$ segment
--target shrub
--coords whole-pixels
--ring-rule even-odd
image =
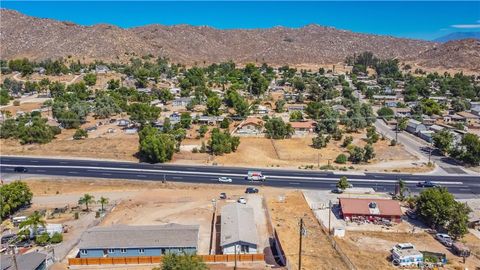
[[[88,136],[88,134],[86,130],[82,129],[77,129],[74,135],[73,134],[73,139],[75,140],[79,140],[83,138],[87,138]]]
[[[347,156],[344,154],[340,154],[336,157],[335,161],[336,163],[341,164],[345,164],[347,161]]]
[[[61,233],[55,232],[50,239],[50,242],[53,244],[59,243],[63,241],[63,235]]]
[[[198,150],[195,146],[192,150],[192,153],[198,153]]]
[[[43,246],[47,244],[49,240],[49,236],[47,232],[45,232],[40,235],[38,235],[35,237],[35,241],[37,245]]]
[[[342,144],[342,147],[346,147],[350,145],[353,141],[353,137],[351,136],[346,136]]]
[[[392,139],[390,143],[390,146],[396,146],[397,142],[395,139]]]
[[[14,106],[20,106],[20,101],[18,100],[14,100],[13,103]]]

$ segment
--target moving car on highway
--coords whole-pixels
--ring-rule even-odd
[[[217,180],[220,182],[227,183],[231,183],[232,181],[232,179],[230,178],[225,177],[221,177]]]
[[[417,183],[417,187],[424,187],[428,188],[433,187],[438,187],[440,186],[430,181],[422,181],[424,182],[419,182]]]
[[[14,170],[14,172],[20,173],[24,173],[28,172],[28,169],[24,167],[15,167]]]
[[[248,171],[248,173],[246,179],[250,181],[265,181],[266,179],[266,177],[261,173],[263,172],[257,171]]]

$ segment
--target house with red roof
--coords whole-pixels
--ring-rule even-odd
[[[401,220],[402,213],[399,202],[394,200],[389,199],[373,198],[339,198],[339,202],[341,209],[341,213],[343,217],[346,221],[350,221],[353,219],[360,218],[372,221],[380,218],[389,220],[393,222],[400,222]]]

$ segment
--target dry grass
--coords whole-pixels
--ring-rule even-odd
[[[299,219],[303,218],[307,232],[307,237],[303,238],[302,269],[347,269],[342,260],[330,244],[316,219],[306,203],[300,192],[291,192],[286,195],[285,203],[278,202],[276,198],[272,198],[268,201],[268,205],[273,225],[277,231],[283,248],[292,269],[297,269],[298,265],[299,225]]]
[[[354,264],[360,269],[397,269],[391,265],[389,260],[390,250],[395,244],[409,242],[415,245],[418,250],[445,253],[449,262],[445,269],[457,269],[456,267],[461,266],[461,259],[451,253],[441,244],[430,235],[426,233],[418,233],[412,234],[408,233],[382,232],[358,232],[348,231],[345,238],[337,240],[343,250]],[[473,270],[475,265],[480,265],[480,261],[472,255],[467,261],[466,267]],[[468,241],[475,241],[471,239]]]

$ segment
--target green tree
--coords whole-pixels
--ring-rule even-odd
[[[448,222],[447,229],[449,235],[454,239],[458,239],[462,237],[468,233],[468,229],[469,215],[472,210],[466,203],[456,202],[455,203],[451,212],[451,215]]]
[[[273,117],[273,118],[267,120],[265,124],[266,133],[266,137],[268,138],[277,139],[283,139],[291,137],[294,131],[290,124],[288,123],[286,124],[281,118],[277,117]]]
[[[290,122],[295,122],[302,121],[303,119],[303,115],[301,111],[294,111],[290,113]]]
[[[351,136],[346,136],[342,144],[342,147],[346,147],[352,143],[353,141],[353,137]]]
[[[225,117],[220,124],[220,128],[226,129],[229,128],[230,123],[229,119]]]
[[[439,132],[434,134],[433,137],[433,143],[435,147],[439,149],[442,153],[448,153],[453,146],[453,134],[449,131],[445,129],[446,130],[442,130]]]
[[[316,120],[318,122],[317,129],[321,132],[332,134],[331,133],[338,129],[338,113],[332,109],[333,108],[326,103],[320,102],[310,102],[307,106],[306,111],[307,115],[312,119]]]
[[[344,154],[340,154],[336,157],[335,162],[336,163],[341,164],[345,164],[347,161],[347,156]]]
[[[367,162],[375,157],[376,154],[375,153],[373,146],[370,144],[366,144],[364,148],[364,154],[363,161],[366,162]]]
[[[89,74],[84,75],[83,80],[84,80],[86,85],[91,86],[95,85],[97,80],[97,78],[96,74],[92,73],[87,73]]]
[[[63,240],[63,235],[61,233],[57,232],[55,232],[50,239],[49,238],[50,243],[54,244],[61,243]]]
[[[111,116],[121,112],[120,108],[112,97],[107,95],[101,95],[100,97],[96,97],[94,105],[94,110],[95,116],[102,119],[111,117]]]
[[[28,186],[25,182],[15,181],[7,184],[0,185],[0,218],[4,218],[13,213],[19,209],[25,206],[30,204],[33,194]]]
[[[186,254],[178,255],[174,253],[170,253],[165,255],[162,260],[161,270],[206,270],[208,269],[207,265],[203,262],[201,258],[193,254]]]
[[[174,98],[174,96],[168,89],[164,88],[163,88],[156,91],[155,92],[156,95],[159,100],[163,102],[162,103],[166,104],[167,102],[173,100]]]
[[[340,189],[345,189],[349,187],[350,185],[350,184],[346,176],[342,176],[337,183],[337,187]]]
[[[373,126],[369,127],[367,127],[367,141],[371,144],[376,143],[378,141],[379,137],[378,133],[376,132],[376,128]]]
[[[221,100],[220,99],[217,95],[213,95],[207,99],[207,105],[206,103],[207,108],[206,112],[208,115],[212,115],[216,116],[220,115]]]
[[[181,112],[180,123],[183,128],[189,129],[191,125],[192,121],[192,117],[191,117],[190,113],[186,112],[183,112],[182,114]]]
[[[38,229],[41,227],[45,227],[46,223],[43,216],[37,211],[34,212],[34,213],[29,216],[26,220],[20,223],[19,227],[20,229],[24,229],[31,230],[33,234],[33,235],[37,235]]]
[[[386,119],[387,120],[391,120],[395,115],[394,111],[391,108],[387,107],[383,107],[378,110],[377,111],[377,115]]]
[[[469,165],[476,166],[480,164],[480,139],[478,135],[470,133],[466,133],[463,137],[460,144],[460,148],[456,152],[452,152],[452,156],[459,159],[465,163]]]
[[[198,133],[199,131],[199,136],[203,138],[208,131],[208,126],[204,125],[202,125],[202,127],[201,125],[199,129]]]
[[[362,162],[364,159],[365,154],[365,150],[363,148],[356,146],[350,150],[350,154],[349,159],[352,163],[356,164]]]
[[[36,235],[35,239],[35,243],[40,246],[44,246],[47,245],[50,239],[49,234],[46,232],[43,233],[39,235]]]
[[[330,136],[325,136],[321,134],[318,134],[317,137],[312,138],[312,145],[314,148],[319,149],[326,147],[330,139]]]
[[[286,103],[284,99],[280,99],[275,102],[275,110],[277,113],[281,113],[285,111],[285,103]]]
[[[79,140],[84,138],[88,138],[88,132],[86,130],[82,129],[78,128],[73,136],[74,141],[75,140]]]
[[[259,72],[257,71],[251,75],[250,80],[250,90],[251,94],[256,95],[258,96],[263,94],[267,89],[269,84],[268,80]]]
[[[0,105],[5,106],[3,105],[7,105],[10,102],[11,98],[9,94],[8,90],[4,89],[0,89]]]
[[[131,120],[140,123],[141,125],[145,125],[145,124],[154,122],[157,120],[160,113],[160,109],[154,106],[144,103],[133,103],[128,107],[128,111]]]
[[[423,190],[417,200],[417,211],[420,217],[430,226],[438,228],[443,227],[447,225],[453,209],[454,209],[455,201],[454,196],[448,192],[446,188],[440,187],[442,188],[430,188]]]
[[[405,197],[405,193],[410,190],[409,189],[406,184],[406,182],[400,179],[397,184],[398,184],[399,198],[402,202],[403,201]]]
[[[107,82],[107,89],[112,90],[114,90],[120,88],[120,80],[119,80],[112,79]]]
[[[105,197],[101,196],[99,200],[98,199],[97,203],[101,204],[101,212],[104,212],[104,206],[109,203],[109,199]]]
[[[214,155],[221,155],[227,153],[235,152],[237,149],[240,143],[240,141],[239,137],[234,137],[230,135],[230,133],[226,132],[228,131],[222,132],[218,128],[214,128],[211,133],[211,138],[208,143],[209,147],[211,151]]]
[[[79,199],[78,203],[79,205],[83,205],[83,203],[86,207],[86,211],[89,211],[89,205],[94,203],[94,196],[87,193],[86,193]]]
[[[171,134],[160,133],[157,129],[149,125],[147,125],[140,131],[139,136],[139,154],[142,159],[148,162],[156,163],[160,162],[161,163],[171,160],[175,151],[176,143],[175,136]]]

